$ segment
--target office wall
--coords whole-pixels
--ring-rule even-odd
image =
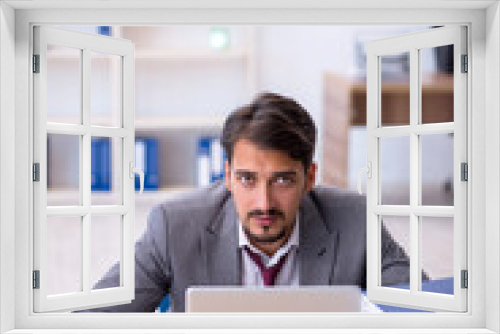
[[[366,42],[373,39],[383,38],[428,29],[427,26],[318,26],[259,26],[256,45],[258,62],[257,84],[260,90],[271,90],[294,97],[311,113],[318,126],[318,145],[315,159],[321,163],[322,139],[323,127],[327,125],[322,123],[324,102],[323,89],[323,76],[325,72],[332,72],[347,78],[353,78],[364,73],[357,68],[356,49],[356,40]],[[361,160],[366,156],[366,146],[359,147],[355,146],[350,154],[355,162]],[[358,164],[354,164],[349,170],[349,176],[355,175],[358,169]],[[353,141],[359,141],[356,136],[359,130],[355,130]],[[432,61],[425,61],[426,66],[432,67]]]
[[[427,29],[430,27],[380,26],[318,26],[262,26],[258,28],[257,41],[258,66],[257,83],[260,90],[270,90],[294,97],[311,113],[317,124],[319,137],[316,158],[319,163],[323,163],[320,152],[324,143],[322,136],[324,127],[333,126],[323,122],[324,108],[324,74],[328,72],[343,77],[347,80],[358,80],[366,75],[363,62],[356,51],[356,41],[364,42]],[[446,184],[441,181],[453,176],[453,166],[448,166],[453,160],[453,137],[442,136],[434,139],[432,150],[427,150],[423,154],[423,160],[427,165],[425,179],[431,184],[423,186],[423,195],[428,203],[444,205],[453,205],[453,192],[446,188]],[[391,156],[382,160],[386,187],[384,193],[384,199],[395,204],[401,201],[409,200],[409,160],[403,160],[404,155],[409,153],[404,141],[393,140],[384,147],[384,152],[391,152]],[[432,252],[426,252],[423,257],[423,267],[432,278],[446,277],[450,276],[453,254],[449,239],[452,234],[453,222],[439,220],[433,221],[433,228],[423,241],[427,250],[431,248]],[[356,189],[356,177],[359,169],[366,166],[366,126],[350,127],[348,145],[348,185],[351,190]],[[401,222],[386,219],[385,223],[394,238],[408,251],[409,243],[409,229]],[[422,70],[426,72],[433,72],[436,68],[431,53],[423,53]],[[317,181],[322,182],[321,175]]]

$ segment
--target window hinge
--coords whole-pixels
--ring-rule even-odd
[[[34,56],[33,54],[33,73],[40,73],[40,55],[35,54]]]
[[[461,163],[461,181],[468,181],[468,164],[466,163]]]
[[[40,271],[38,270],[34,270],[33,273],[33,289],[39,289],[40,287]]]
[[[40,181],[40,164],[38,163],[34,163],[33,166],[33,181],[38,182]]]
[[[466,270],[462,270],[461,273],[461,288],[464,289],[468,288],[468,271]]]
[[[462,65],[461,69],[461,73],[468,73],[468,56],[466,55],[462,55],[461,57]]]

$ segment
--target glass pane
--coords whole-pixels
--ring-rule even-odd
[[[120,272],[120,266],[119,262],[121,257],[121,224],[122,216],[104,215],[92,215],[91,234],[91,277],[93,289],[98,289],[95,286],[111,268],[113,265],[117,264],[117,267],[113,269]],[[121,286],[119,281],[115,284],[106,286],[107,288]]]
[[[81,285],[82,269],[82,228],[81,217],[49,217],[47,219],[47,291],[48,295],[78,292],[82,291]]]
[[[409,188],[410,166],[409,167],[410,157],[410,149],[409,136],[403,137],[389,137],[380,139],[380,173],[381,199],[380,203],[383,205],[410,205]]]
[[[122,138],[98,137],[92,137],[91,144],[91,205],[122,205],[122,200],[121,186],[122,178]]]
[[[421,124],[448,122],[453,122],[454,118],[454,72],[453,45],[434,47],[420,50],[421,74],[421,105],[422,113]]]
[[[80,182],[80,136],[75,135],[47,134],[47,206],[72,206],[81,204],[79,188]]]
[[[454,170],[453,162],[454,156],[454,139],[453,134],[437,134],[433,135],[423,135],[421,136],[422,182],[421,186],[422,192],[421,205],[454,206],[454,184],[453,180]]]
[[[95,125],[115,127],[121,127],[121,56],[114,55],[95,52],[91,52],[91,124]]]
[[[454,219],[450,217],[421,217],[421,263],[423,274],[427,277],[422,280],[422,291],[449,294],[454,294],[453,281],[454,277],[453,272],[453,253]]]
[[[76,124],[80,124],[81,120],[81,64],[80,60],[81,50],[77,49],[53,45],[47,45],[47,122]]]
[[[410,94],[409,71],[409,52],[403,52],[405,53],[386,55],[380,57],[381,65],[381,126],[385,126],[410,125]]]
[[[399,267],[396,269],[388,268],[389,264],[383,259],[385,258],[384,254],[389,251],[395,251],[390,248],[389,241],[392,239],[399,248],[400,246],[409,258],[410,250],[410,216],[381,216],[382,223],[386,230],[382,232],[381,240],[382,244],[381,255],[382,255],[381,262],[382,273],[385,269],[392,273],[386,277],[382,276],[381,286],[403,289],[410,289],[409,285],[410,283],[410,271],[409,264],[404,270]]]

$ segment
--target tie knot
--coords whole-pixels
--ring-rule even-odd
[[[285,253],[279,260],[275,265],[268,267],[265,266],[260,255],[253,251],[247,246],[243,247],[247,253],[255,264],[256,264],[259,269],[265,286],[271,286],[275,284],[276,277],[283,266],[289,252]]]

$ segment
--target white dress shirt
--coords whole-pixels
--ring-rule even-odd
[[[239,247],[242,260],[242,286],[254,286],[263,287],[264,285],[260,270],[257,265],[250,257],[243,247],[247,246],[261,257],[263,264],[267,267],[272,266],[278,262],[282,256],[289,252],[288,256],[276,278],[275,285],[299,286],[299,260],[298,256],[299,238],[299,220],[297,213],[296,223],[289,239],[275,254],[271,257],[252,246],[243,230],[241,222],[239,220]],[[373,312],[377,313],[382,311],[379,307],[369,301],[364,294],[361,301],[361,312]]]
[[[299,286],[299,264],[298,260],[299,234],[299,220],[297,214],[296,222],[289,240],[271,257],[251,245],[243,229],[240,221],[238,222],[239,226],[239,247],[242,260],[242,286],[265,286],[259,268],[244,249],[243,247],[246,246],[261,257],[264,266],[269,267],[275,265],[288,251],[289,253],[284,263],[275,280],[275,285]]]

